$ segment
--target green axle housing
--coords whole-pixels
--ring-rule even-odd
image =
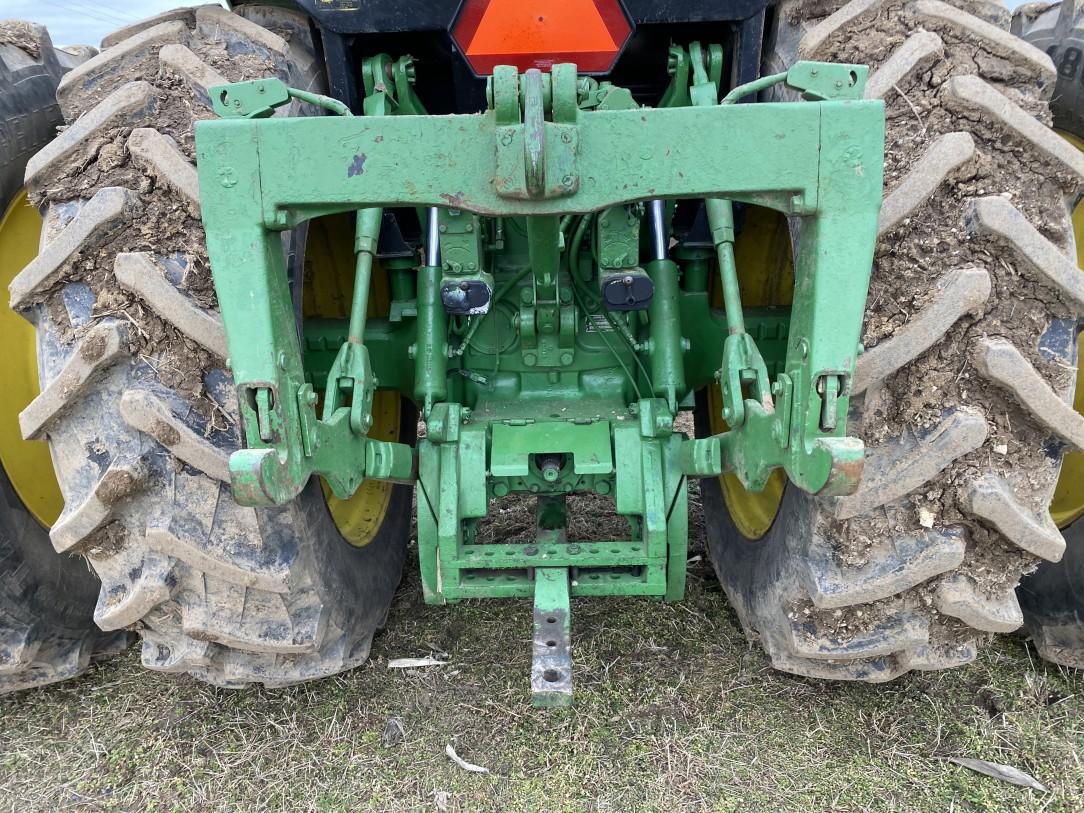
[[[340,104],[267,79],[212,89],[220,119],[197,124],[198,167],[207,243],[241,409],[244,447],[229,459],[234,494],[241,504],[288,503],[316,473],[343,499],[368,478],[416,483],[419,555],[426,601],[440,603],[474,597],[535,597],[535,655],[532,684],[539,704],[566,703],[570,692],[568,596],[637,594],[676,600],[683,595],[687,537],[687,478],[734,473],[748,489],[762,489],[773,469],[782,468],[796,488],[827,495],[852,493],[862,470],[862,443],[846,435],[846,414],[876,236],[882,184],[883,104],[862,99],[866,68],[806,62],[718,98],[722,49],[695,44],[672,53],[673,80],[660,108],[640,108],[627,90],[578,76],[573,65],[555,65],[549,74],[498,66],[489,82],[489,110],[475,115],[427,116],[412,91],[410,59],[367,59],[365,116],[354,117]],[[279,234],[315,216],[356,211],[356,282],[350,319],[308,323],[299,342]],[[803,220],[790,310],[743,309],[734,258],[735,203],[755,203]],[[415,284],[394,286],[390,318],[365,318],[383,207],[415,207],[425,236],[423,256],[394,262]],[[624,539],[589,541],[566,538],[564,497],[579,493],[606,495],[630,526]],[[538,495],[536,533],[530,544],[480,544],[475,540],[492,501],[511,494]],[[375,390],[391,389],[417,403],[427,431],[415,448],[367,437]],[[713,437],[688,440],[673,427],[697,391],[717,382],[729,431]],[[673,208],[706,202],[707,240],[672,253],[670,229]],[[801,93],[803,101],[768,104],[733,103],[775,82]],[[338,115],[289,119],[268,117],[292,95]],[[724,309],[709,304],[709,260],[714,260]]]

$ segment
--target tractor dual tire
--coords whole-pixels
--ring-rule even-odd
[[[1049,661],[1084,670],[1084,518],[1079,517],[1084,504],[1084,452],[1076,450],[1066,462],[1050,512],[1062,528],[1067,550],[1061,562],[1042,562],[1036,571],[1022,580],[1018,593],[1027,631],[1041,656]],[[1073,139],[1077,149],[1084,147],[1084,10],[1078,0],[1056,4],[1036,4],[1023,7],[1014,14],[1013,30],[1050,56],[1059,72],[1051,104],[1054,127]],[[1078,261],[1081,256],[1081,242],[1084,237],[1084,207],[1079,203],[1073,215]],[[1081,390],[1079,369],[1075,408],[1084,413],[1084,394]]]
[[[1040,655],[1045,659],[1061,665],[1084,670],[1084,519],[1079,519],[1062,531],[1066,544],[1065,554],[1059,563],[1043,563],[1035,572],[1022,580],[1018,592],[1027,631]]]
[[[11,285],[12,306],[36,325],[43,392],[24,414],[23,433],[48,437],[65,500],[64,512],[50,533],[55,548],[85,555],[103,581],[93,618],[105,630],[132,629],[142,636],[142,662],[148,669],[185,673],[222,687],[279,686],[330,675],[363,663],[400,579],[410,522],[410,488],[391,485],[367,545],[350,545],[339,532],[316,477],[292,503],[265,510],[239,506],[232,497],[227,457],[240,446],[236,394],[226,366],[226,342],[207,260],[194,161],[194,122],[213,116],[207,89],[219,83],[276,75],[294,87],[320,92],[325,82],[307,18],[288,9],[244,6],[236,13],[212,5],[167,12],[106,37],[102,53],[65,77],[57,92],[68,128],[29,163],[25,182],[33,199],[45,208],[46,238],[42,252]],[[294,102],[279,115],[316,115],[315,108]],[[415,427],[405,418],[394,439],[410,440]]]
[[[127,646],[127,633],[104,633],[95,626],[92,617],[100,582],[82,559],[57,553],[50,544],[47,530],[22,500],[0,464],[0,693],[36,687],[79,675],[92,661],[111,655]],[[55,136],[57,126],[63,123],[54,95],[62,75],[87,57],[86,51],[70,52],[54,48],[44,27],[20,21],[0,21],[0,217],[3,221],[0,234],[5,234],[12,208],[26,204],[22,194],[24,169],[31,156]],[[8,257],[0,257],[6,277]],[[20,448],[2,450],[18,456]],[[20,237],[33,239],[33,232]],[[19,462],[9,458],[8,466]]]
[[[1055,70],[1048,56],[1009,33],[1009,13],[999,4],[970,0],[950,4],[932,0],[853,0],[847,4],[802,0],[779,6],[763,73],[777,73],[800,58],[871,65],[866,96],[886,101],[885,194],[848,429],[866,443],[865,473],[854,496],[818,498],[788,485],[769,530],[756,540],[742,533],[727,506],[718,478],[702,482],[709,548],[718,576],[749,636],[760,640],[776,668],[807,677],[880,682],[913,670],[937,669],[969,663],[988,634],[1016,629],[1024,621],[1014,590],[1022,574],[1061,556],[1065,545],[1047,512],[1065,447],[1084,442],[1084,420],[1071,410],[1077,317],[1084,308],[1084,282],[1076,269],[1068,209],[1084,182],[1084,158],[1048,128]],[[707,431],[702,404],[698,432]]]

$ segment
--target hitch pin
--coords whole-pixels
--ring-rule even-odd
[[[270,442],[274,439],[270,422],[271,402],[271,390],[266,387],[261,387],[255,390],[255,403],[257,415],[258,430],[261,441]]]
[[[840,391],[840,384],[839,377],[835,375],[825,375],[820,378],[817,389],[821,393],[823,398],[820,428],[827,432],[833,431],[837,428],[838,408],[838,399]]]

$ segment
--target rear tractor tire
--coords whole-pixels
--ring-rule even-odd
[[[752,534],[741,520],[743,495],[713,479],[702,484],[710,551],[717,573],[746,631],[762,643],[776,669],[812,677],[878,682],[907,672],[956,666],[971,661],[988,634],[1013,630],[1024,622],[1014,587],[1039,561],[1058,561],[1066,545],[1047,513],[1065,447],[1084,443],[1084,418],[1072,412],[1077,318],[1084,308],[1084,280],[1074,262],[1068,209],[1084,183],[1084,157],[1048,128],[1056,69],[1046,54],[1009,33],[1009,13],[999,4],[973,0],[852,0],[844,5],[797,0],[778,7],[764,73],[776,73],[799,59],[865,63],[872,67],[866,97],[884,99],[887,119],[884,202],[848,428],[866,443],[865,471],[857,493],[845,498],[818,498],[787,485],[764,530]],[[698,432],[719,431],[702,399]]]
[[[1023,578],[1018,593],[1027,630],[1041,656],[1062,665],[1084,669],[1084,451],[1077,449],[1067,452],[1050,511],[1065,537],[1066,550],[1061,562],[1042,562],[1034,573]],[[1058,78],[1051,104],[1054,128],[1078,149],[1084,150],[1084,10],[1078,1],[1053,5],[1023,7],[1014,17],[1014,28],[1028,41],[1049,55],[1057,68]],[[1084,204],[1078,204],[1073,213],[1074,230],[1078,265],[1084,264]],[[1074,409],[1084,416],[1084,389],[1078,368]],[[1079,368],[1080,348],[1079,341],[1076,364]]]
[[[0,693],[31,688],[74,677],[84,671],[91,662],[119,651],[127,645],[126,632],[101,632],[91,618],[100,582],[82,559],[55,552],[49,540],[47,524],[55,518],[59,497],[44,447],[26,443],[19,436],[17,416],[27,396],[37,391],[38,381],[33,365],[34,335],[18,317],[6,311],[0,315],[0,334],[6,356],[4,393],[0,395],[0,650]],[[18,21],[0,21],[0,277],[9,282],[24,260],[35,255],[42,218],[27,204],[22,176],[28,159],[55,136],[56,127],[63,122],[54,94],[63,74],[88,57],[88,49],[66,51],[54,48],[44,27]]]
[[[48,439],[66,504],[50,535],[55,548],[85,555],[103,582],[93,617],[103,630],[136,630],[142,637],[142,662],[148,669],[188,673],[218,686],[285,685],[333,674],[363,663],[400,578],[409,528],[410,488],[376,483],[362,487],[364,538],[344,539],[316,480],[291,505],[259,510],[236,505],[229,486],[228,456],[240,446],[235,392],[225,365],[226,344],[206,256],[194,159],[194,121],[212,116],[208,87],[275,74],[292,86],[319,91],[325,82],[306,18],[285,8],[244,6],[236,13],[211,5],[168,12],[108,36],[103,52],[66,76],[56,94],[69,127],[30,161],[25,179],[33,201],[45,209],[46,234],[41,252],[10,285],[12,305],[37,327],[42,393],[24,413],[23,432]],[[378,427],[387,439],[412,441],[414,425],[395,403],[393,426]],[[279,114],[316,114],[310,106],[296,103]]]

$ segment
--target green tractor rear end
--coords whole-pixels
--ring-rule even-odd
[[[116,35],[104,52],[62,79],[57,95],[70,126],[27,165],[27,189],[46,217],[42,253],[11,280],[12,306],[36,325],[41,392],[19,417],[24,436],[49,440],[65,506],[49,532],[54,549],[88,557],[103,584],[93,620],[102,629],[139,631],[145,665],[226,685],[286,685],[361,664],[390,604],[413,535],[427,603],[482,598],[534,599],[532,694],[537,705],[566,704],[572,696],[572,597],[638,596],[677,602],[684,595],[691,483],[698,483],[712,563],[744,626],[782,670],[819,677],[876,681],[971,661],[983,636],[1022,624],[1014,586],[1038,559],[1059,560],[1065,543],[1046,513],[1065,446],[1084,434],[1071,406],[1082,281],[1073,275],[1066,201],[1078,193],[1084,158],[1040,123],[1055,77],[1049,57],[1008,33],[1008,16],[992,4],[850,2],[831,15],[796,4],[673,5],[436,3],[410,15],[400,4],[290,5],[183,9]],[[533,531],[507,539],[489,529],[502,504],[533,502]]]

